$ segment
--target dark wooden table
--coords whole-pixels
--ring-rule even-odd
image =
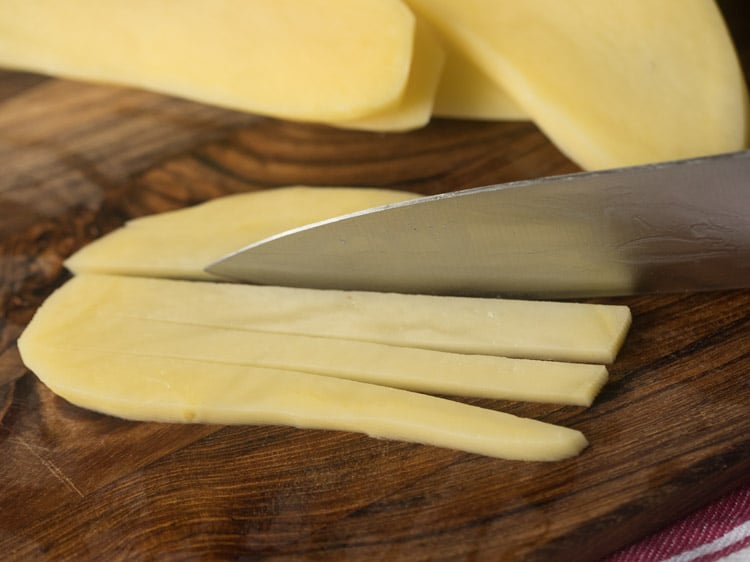
[[[354,434],[272,427],[225,427],[127,422],[81,410],[52,395],[21,363],[14,342],[46,295],[67,278],[61,261],[82,245],[136,216],[178,208],[225,194],[291,184],[387,186],[432,193],[577,170],[531,123],[479,123],[437,120],[422,130],[406,134],[369,134],[258,118],[144,92],[0,71],[0,506],[0,551],[4,560],[228,559],[233,560],[595,560],[750,480],[750,290],[610,299],[633,307],[634,325],[622,353],[611,369],[612,379],[591,409],[481,400],[473,402],[578,428],[587,434],[592,445],[578,458],[552,464],[508,462],[424,446],[377,440]],[[750,60],[747,3],[738,0],[721,3],[745,61]]]

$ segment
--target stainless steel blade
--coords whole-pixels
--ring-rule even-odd
[[[215,275],[259,284],[445,294],[496,294],[543,298],[559,298],[750,287],[750,151],[607,171],[566,175],[465,190],[372,209],[297,229],[248,246],[207,267]]]

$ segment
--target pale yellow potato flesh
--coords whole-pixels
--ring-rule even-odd
[[[134,420],[230,424],[279,424],[308,428],[362,432],[372,436],[422,443],[506,459],[551,461],[577,455],[588,443],[579,431],[409,391],[321,375],[232,364],[208,360],[149,355],[136,348],[125,352],[97,349],[100,339],[94,336],[89,345],[66,345],[57,328],[72,311],[73,320],[81,320],[82,312],[71,307],[64,289],[47,299],[17,343],[24,362],[54,392],[74,404],[103,413]],[[101,301],[83,294],[79,306],[93,312]],[[184,308],[187,303],[175,296],[176,301]],[[186,283],[160,280],[156,283]]]
[[[326,290],[190,281],[173,281],[122,276],[108,276],[98,281],[89,281],[88,291],[92,299],[97,291],[105,291],[101,306],[114,306],[121,310],[138,305],[139,318],[155,321],[195,324],[208,328],[245,330],[363,341],[402,347],[413,347],[442,351],[534,359],[608,364],[613,361],[626,335],[631,319],[629,308],[622,306],[556,302]],[[168,283],[170,298],[164,299],[164,283]]]
[[[485,72],[506,89],[509,94],[563,152],[585,169],[609,168],[691,157],[741,149],[748,144],[748,113],[746,85],[734,48],[718,7],[712,0],[630,0],[623,2],[536,0],[408,0],[409,4],[466,53]]]
[[[409,78],[401,99],[395,107],[382,110],[354,120],[328,123],[336,127],[377,132],[394,132],[411,130],[425,126],[431,119],[437,89],[441,79],[445,56],[442,48],[435,34],[426,22],[418,20],[415,31],[415,41]]]
[[[501,86],[495,83],[458,49],[446,48],[446,57],[443,71],[435,96],[433,112],[435,116],[460,119],[491,120],[528,120],[528,116]]]
[[[460,45],[455,44],[450,37],[431,27],[436,35],[444,52],[444,62],[437,90],[434,95],[433,114],[438,117],[484,120],[523,120],[529,119],[518,103],[514,101],[501,84],[494,82],[485,72],[481,70]],[[417,13],[417,20],[422,26],[428,20]]]
[[[375,437],[419,443],[512,460],[555,461],[576,455],[588,445],[587,440],[579,431],[505,413],[408,391],[320,375],[169,358],[122,355],[91,351],[76,353],[63,348],[46,348],[42,351],[21,343],[28,364],[52,391],[75,405],[125,419],[182,423],[286,425],[301,428],[359,432]]]
[[[315,334],[321,322],[334,327],[333,337],[368,340],[376,335],[378,342],[392,345],[413,346],[457,352],[610,364],[622,344],[630,324],[630,313],[627,307],[609,307],[568,303],[531,303],[509,300],[456,298],[436,301],[427,296],[384,295],[361,293],[319,292],[309,293],[275,287],[255,287],[251,295],[232,296],[229,288],[214,290],[227,296],[221,307],[233,299],[247,303],[241,315],[253,318],[252,326],[240,323],[233,326],[283,333]],[[289,229],[369,207],[416,198],[415,194],[379,189],[290,187],[220,198],[189,208],[137,219],[83,248],[66,261],[66,266],[75,273],[100,273],[202,280],[217,280],[202,269],[211,262],[246,245]],[[366,296],[367,313],[357,316],[352,305],[347,309],[340,309],[339,301],[346,303],[359,294]],[[296,317],[293,324],[285,325],[272,315],[275,308],[294,318],[298,307],[303,307],[307,319]],[[413,319],[404,315],[416,302],[421,304]],[[335,329],[337,315],[343,315],[346,324]],[[498,321],[503,328],[502,337],[498,333]],[[444,308],[433,312],[437,302]],[[353,327],[366,332],[349,331]]]
[[[70,258],[68,265],[79,274],[46,301],[18,342],[24,362],[53,391],[76,405],[123,418],[156,421],[280,425],[361,432],[375,436],[423,443],[508,459],[555,460],[578,454],[588,443],[580,432],[425,395],[420,392],[590,405],[608,376],[603,364],[613,361],[631,325],[628,307],[586,304],[299,289],[156,278],[160,275],[201,279],[203,266],[229,251],[287,229],[367,207],[414,198],[414,194],[378,189],[293,187],[221,198],[189,209],[138,219]]]
[[[118,277],[83,274],[74,278],[58,291],[43,324],[34,332],[47,346],[69,349],[76,353],[86,349],[103,352],[173,358],[305,372],[431,393],[589,406],[608,379],[607,369],[601,365],[518,359],[491,356],[459,354],[326,337],[272,333],[215,325],[217,316],[229,314],[233,304],[225,301],[225,311],[217,309],[209,325],[197,314],[189,320],[161,316],[158,320],[151,318],[154,293],[146,299],[141,298],[143,284]],[[173,292],[175,282],[166,280],[149,285],[149,289],[159,291],[162,302],[173,300],[178,293],[182,307],[205,297],[204,284],[196,283],[179,288],[193,291],[189,299],[183,291]]]
[[[191,279],[217,279],[203,270],[212,262],[247,245],[284,231],[366,208],[413,199],[420,196],[402,191],[368,188],[333,188],[294,186],[222,197],[192,207],[131,220],[124,226],[84,247],[66,261],[66,266],[75,273],[91,272]]]
[[[79,79],[135,86],[239,110],[290,119],[318,121],[354,119],[395,106],[402,97],[411,65],[415,17],[400,0],[109,0],[0,0],[0,65]]]

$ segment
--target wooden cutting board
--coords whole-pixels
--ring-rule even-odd
[[[225,194],[291,184],[387,186],[432,193],[577,170],[532,124],[436,120],[426,129],[406,134],[370,134],[257,118],[140,91],[88,85],[20,73],[0,72],[0,492],[0,551],[7,560],[199,559],[204,560],[595,560],[750,480],[750,291],[609,299],[632,307],[634,328],[611,372],[612,380],[590,409],[480,400],[475,403],[574,427],[586,433],[592,445],[578,458],[551,464],[501,461],[432,447],[377,440],[354,434],[272,427],[228,427],[127,422],[78,409],[53,395],[21,364],[14,341],[44,298],[67,278],[61,261],[76,249],[135,216],[178,208]],[[738,0],[722,4],[746,62],[750,41],[748,4]]]

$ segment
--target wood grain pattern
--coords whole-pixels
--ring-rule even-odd
[[[576,170],[530,123],[479,123],[439,120],[419,132],[395,135],[352,132],[244,115],[139,91],[83,84],[0,70],[0,371],[0,551],[7,560],[124,559],[282,560],[596,560],[750,479],[750,352],[750,291],[636,297],[611,301],[630,305],[635,316],[632,331],[611,373],[612,379],[591,409],[481,400],[471,402],[574,427],[586,433],[592,445],[580,457],[553,464],[507,462],[429,447],[378,440],[354,434],[271,427],[228,427],[133,423],[86,412],[53,395],[21,364],[14,342],[46,295],[67,278],[61,262],[79,247],[132,217],[177,208],[224,194],[290,184],[390,186],[430,193]],[[750,58],[747,3],[737,0],[722,3],[745,62]]]

